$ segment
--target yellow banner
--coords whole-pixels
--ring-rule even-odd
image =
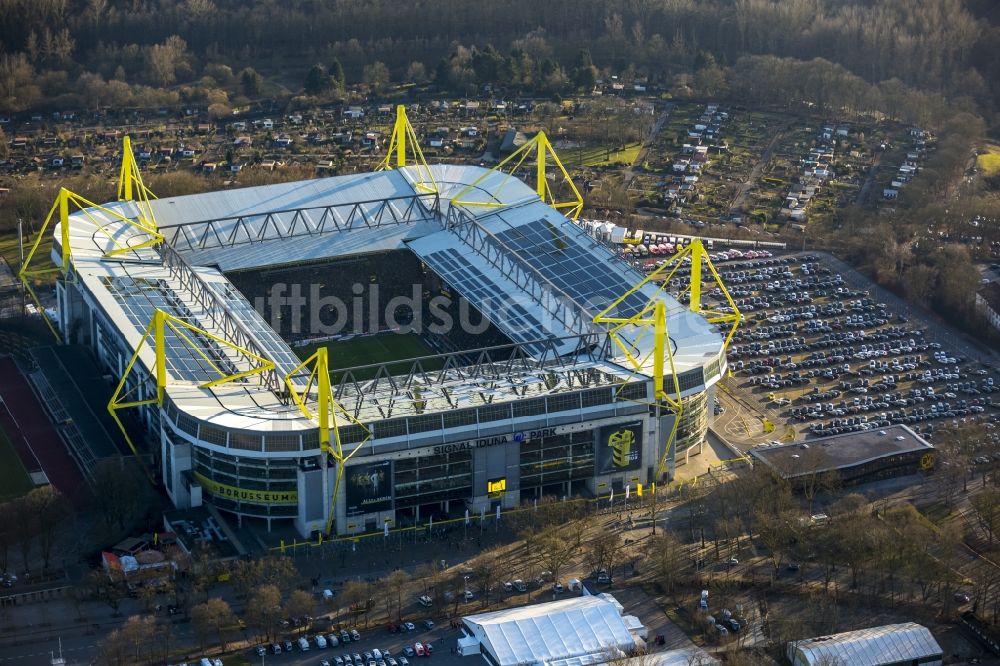
[[[265,504],[298,504],[297,491],[275,491],[244,489],[220,483],[206,477],[198,472],[194,472],[193,476],[203,489],[211,495],[232,500]]]

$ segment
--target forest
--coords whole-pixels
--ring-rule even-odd
[[[247,72],[242,91],[251,100],[262,93],[256,71],[272,87],[263,90],[291,95],[308,88],[307,73],[317,63],[344,84],[433,83],[447,93],[474,94],[486,86],[507,94],[554,95],[585,88],[606,72],[707,96],[736,96],[777,103],[810,102],[903,116],[920,112],[933,122],[948,113],[944,101],[992,121],[1000,103],[1000,33],[992,1],[982,0],[631,0],[609,3],[598,0],[499,1],[429,0],[401,3],[384,0],[246,0],[7,0],[0,4],[0,110],[10,112],[106,103],[133,105],[199,101],[171,88],[201,82],[220,66]]]

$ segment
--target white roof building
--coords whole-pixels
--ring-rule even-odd
[[[608,595],[578,597],[547,603],[485,613],[463,618],[464,627],[481,645],[481,652],[488,663],[494,666],[511,666],[558,665],[586,666],[607,662],[609,654],[627,654],[637,648],[637,642],[625,623],[619,603]]]
[[[921,666],[934,666],[943,664],[943,651],[928,629],[921,625],[911,622],[870,628],[789,642],[785,653],[794,666],[889,666],[917,664]]]

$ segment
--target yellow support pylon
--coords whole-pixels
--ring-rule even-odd
[[[222,338],[161,310],[157,309],[154,313],[131,357],[107,406],[108,411],[122,432],[126,441],[137,457],[138,451],[117,414],[118,410],[155,404],[162,407],[167,380],[165,334],[168,329],[202,358],[221,377],[200,384],[198,388],[210,388],[275,369],[273,362]],[[156,383],[156,392],[154,397],[125,400],[125,386],[142,349],[151,337],[155,356],[155,363],[152,374]],[[185,331],[194,333],[238,352],[259,365],[238,373],[228,374],[196,344]]]
[[[414,169],[418,177],[415,187],[426,192],[438,192],[437,184],[422,152],[417,135],[407,117],[404,105],[397,105],[394,125],[386,155],[376,170],[387,170],[409,166]],[[408,154],[412,157],[410,166],[406,163]]]
[[[71,204],[93,224],[99,234],[108,238],[115,247],[106,252],[105,257],[113,257],[135,252],[158,244],[164,240],[164,236],[154,227],[147,226],[146,221],[141,217],[137,220],[130,219],[115,211],[90,201],[62,187],[19,271],[19,278],[39,310],[43,308],[31,284],[32,280],[43,278],[54,273],[62,273],[64,279],[69,279],[71,267],[70,222],[69,212]],[[32,268],[32,262],[48,231],[57,215],[60,228],[60,251],[61,265],[42,268]],[[108,223],[94,216],[94,211],[99,211],[105,215],[135,228],[147,236],[146,240],[130,245],[122,243],[116,234],[108,228]],[[59,334],[49,321],[49,327],[58,339]]]
[[[314,354],[300,364],[286,375],[285,383],[291,397],[305,418],[317,421],[318,426],[321,451],[336,460],[336,473],[325,532],[330,535],[334,521],[336,501],[342,481],[346,464],[372,436],[370,430],[345,409],[334,397],[330,379],[327,347],[320,347]],[[338,414],[347,421],[362,428],[366,436],[345,456],[339,431]],[[300,391],[291,378],[303,375],[311,366],[305,385]],[[308,397],[314,388],[318,397],[315,411],[311,410],[307,403]]]
[[[529,157],[534,156],[536,161],[535,176],[535,190],[541,200],[564,213],[570,219],[576,220],[582,211],[584,203],[582,196],[553,148],[544,131],[539,131],[535,136],[494,167],[459,191],[452,199],[453,203],[474,207],[484,207],[497,208],[506,205],[497,201],[467,201],[462,198],[495,172],[503,172],[503,167],[514,161],[514,165],[501,183],[491,190],[498,195],[511,177]],[[547,159],[550,155],[571,191],[573,199],[566,201],[557,201],[549,185],[546,177]]]
[[[152,230],[158,233],[158,227],[155,220],[150,203],[150,198],[157,198],[143,183],[140,170],[132,149],[130,137],[126,135],[123,140],[122,157],[118,183],[118,201],[135,201],[139,210],[138,222],[141,226]]]
[[[650,329],[653,334],[652,367],[655,405],[665,404],[675,415],[671,431],[667,439],[657,472],[658,476],[665,470],[667,457],[672,449],[679,423],[683,414],[683,403],[669,338],[665,302],[657,297],[664,292],[671,279],[686,257],[690,257],[692,270],[689,285],[684,291],[690,294],[689,310],[703,314],[710,323],[733,323],[724,341],[724,354],[741,319],[739,311],[699,239],[695,239],[690,245],[679,252],[659,268],[623,294],[593,318],[594,323],[609,325],[608,334],[636,372],[643,370],[650,360],[649,355],[643,358],[636,356],[637,341]],[[732,309],[731,313],[704,309],[701,302],[701,262],[706,264]],[[629,317],[619,317],[610,315],[623,301],[666,271],[666,275],[657,285],[657,289],[641,311]],[[626,344],[618,334],[626,327],[638,327],[640,331],[631,344]],[[672,385],[670,393],[665,388],[665,366],[669,366]]]

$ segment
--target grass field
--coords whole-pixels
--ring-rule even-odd
[[[587,167],[605,166],[614,163],[622,162],[630,165],[636,158],[641,148],[641,144],[637,143],[627,146],[622,150],[609,152],[603,147],[592,147],[568,149],[560,151],[559,155],[567,169],[578,166]]]
[[[18,455],[5,433],[0,429],[0,503],[8,501],[24,495],[33,488],[33,484]]]
[[[987,152],[978,156],[977,161],[978,167],[988,176],[1000,174],[1000,146],[994,145],[988,145],[986,148]]]
[[[383,334],[380,335],[333,341],[294,348],[295,353],[302,359],[308,358],[319,346],[325,346],[328,350],[332,379],[337,382],[343,374],[337,370],[379,363],[390,363],[390,371],[396,373],[407,371],[410,366],[409,359],[435,354],[417,334]],[[355,377],[360,380],[373,378],[375,369],[363,372],[355,372]],[[423,364],[425,370],[433,370],[441,367],[439,362]]]

